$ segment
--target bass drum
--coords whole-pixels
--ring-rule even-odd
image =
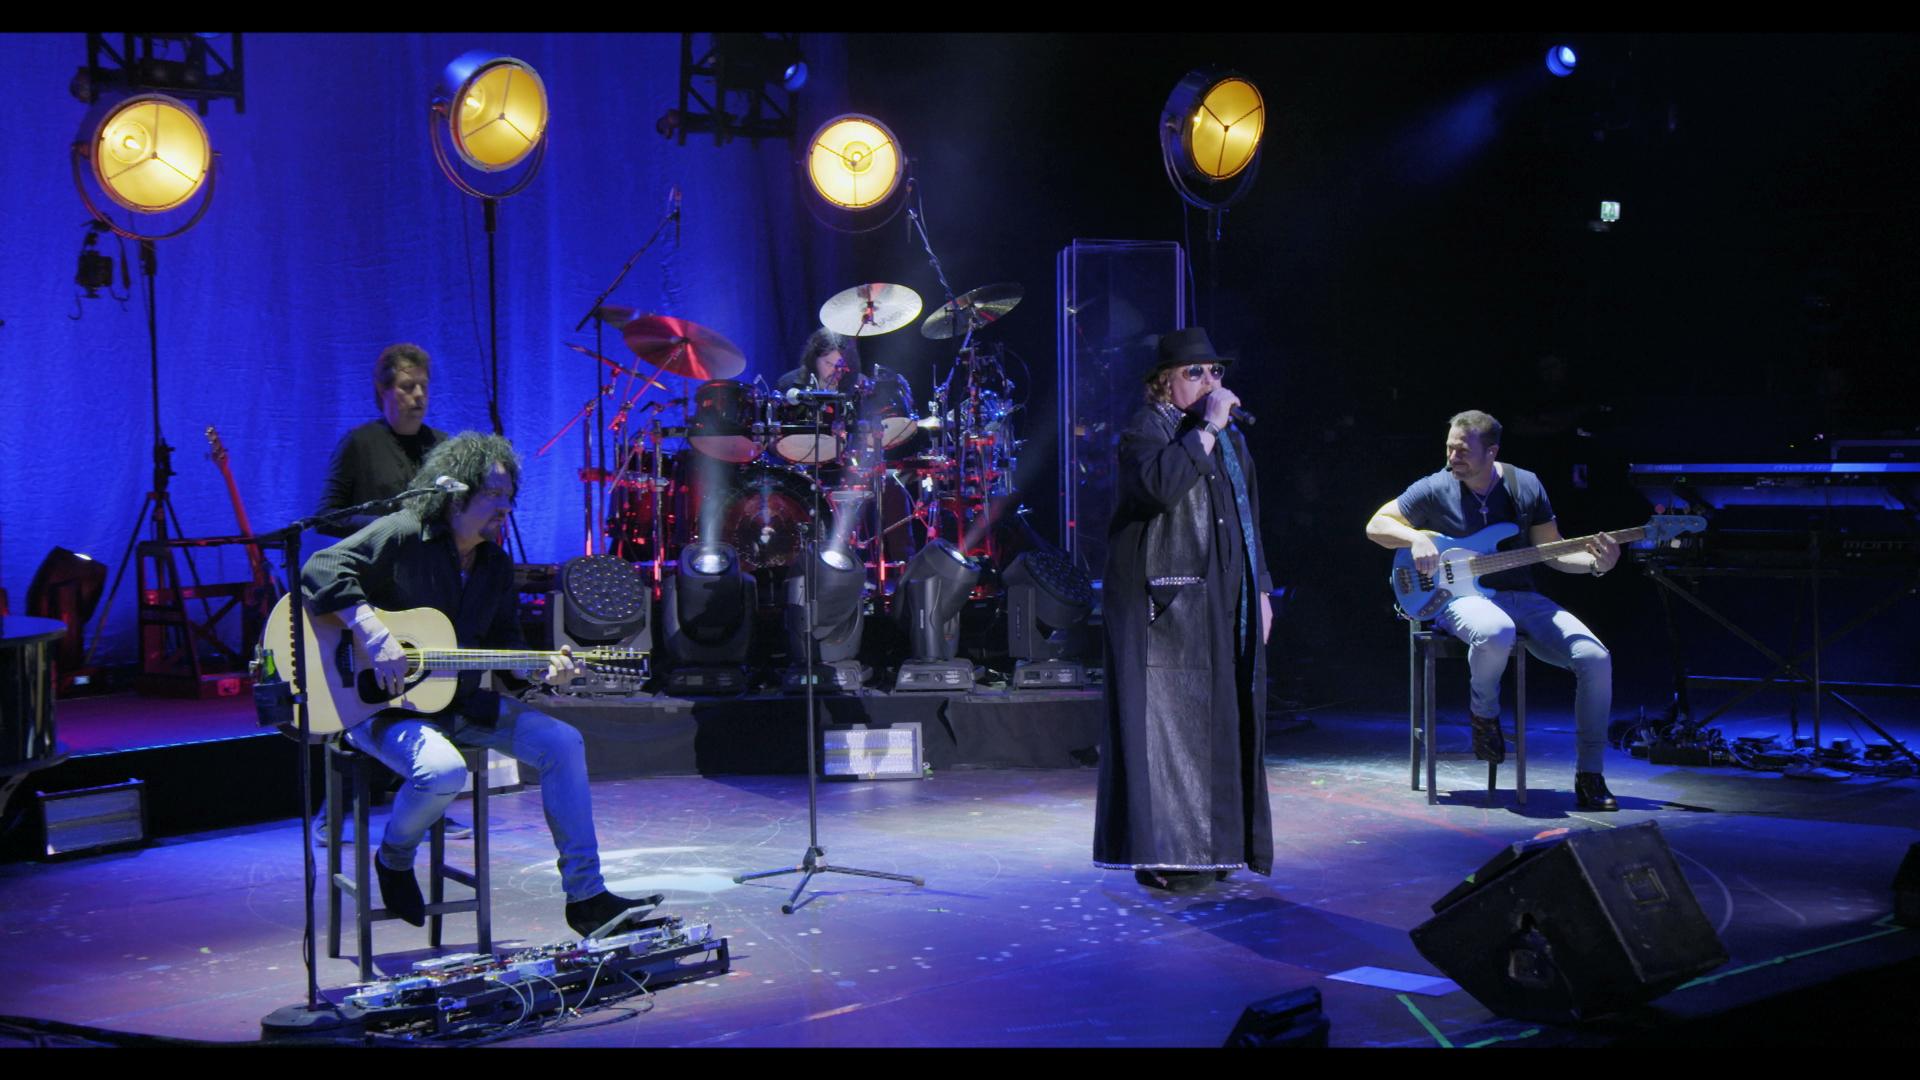
[[[804,545],[812,539],[814,480],[798,470],[779,465],[759,464],[740,470],[722,514],[718,539],[734,547],[746,569],[756,570],[797,565]],[[824,495],[819,500],[823,526],[831,526],[832,508]]]

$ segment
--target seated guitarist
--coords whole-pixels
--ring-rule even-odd
[[[441,443],[428,454],[413,487],[430,486],[436,477],[448,476],[468,486],[464,494],[435,493],[419,498],[410,508],[382,517],[309,560],[303,578],[303,593],[313,615],[339,617],[371,658],[374,673],[396,698],[403,691],[409,661],[374,609],[435,608],[453,623],[459,647],[523,649],[510,557],[495,541],[515,502],[521,465],[511,445],[502,437],[468,432]],[[467,770],[456,747],[487,747],[536,770],[545,813],[558,855],[569,926],[584,936],[639,903],[607,892],[600,870],[582,738],[576,729],[509,696],[478,689],[479,672],[461,672],[459,690],[445,712],[429,717],[389,711],[348,730],[347,740],[405,777],[375,860],[382,904],[412,925],[424,925],[424,901],[411,865],[419,843],[464,785]],[[546,670],[523,676],[553,684],[569,682],[583,670],[564,649]]]
[[[1577,737],[1575,793],[1578,809],[1612,811],[1618,807],[1601,774],[1611,703],[1611,664],[1609,651],[1579,619],[1536,591],[1531,566],[1486,575],[1480,582],[1492,595],[1454,597],[1435,615],[1440,626],[1469,645],[1470,703],[1475,754],[1483,761],[1503,762],[1506,745],[1498,723],[1500,682],[1516,640],[1516,627],[1527,635],[1535,657],[1573,671],[1576,681],[1575,714]],[[1547,495],[1535,473],[1498,461],[1502,425],[1485,411],[1469,410],[1451,417],[1446,443],[1446,468],[1411,484],[1398,498],[1383,504],[1367,524],[1367,538],[1388,549],[1411,548],[1416,571],[1429,575],[1438,567],[1440,553],[1428,531],[1459,539],[1504,521],[1520,525],[1523,533],[1502,547],[1540,545],[1563,539]],[[1617,563],[1621,548],[1604,532],[1580,550],[1545,563],[1565,573],[1603,575]]]

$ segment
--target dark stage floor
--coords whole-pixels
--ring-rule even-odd
[[[922,889],[832,874],[819,879],[796,915],[779,913],[794,877],[734,886],[732,874],[796,862],[808,837],[804,779],[793,776],[627,779],[594,784],[608,883],[627,893],[667,892],[670,910],[731,937],[734,969],[726,976],[660,990],[651,1012],[617,1024],[529,1037],[522,1044],[585,1046],[1218,1046],[1246,1003],[1307,984],[1319,987],[1339,1046],[1586,1045],[1693,1024],[1758,999],[1920,957],[1920,935],[1889,925],[1892,877],[1907,847],[1920,838],[1920,780],[1811,783],[1740,770],[1654,766],[1613,752],[1608,772],[1624,810],[1599,816],[1572,812],[1569,718],[1537,708],[1532,726],[1529,806],[1482,806],[1483,768],[1466,761],[1443,763],[1438,807],[1407,787],[1404,715],[1316,714],[1316,725],[1275,733],[1268,771],[1279,850],[1272,879],[1244,874],[1195,898],[1148,894],[1125,873],[1088,864],[1094,770],[940,770],[929,780],[823,785],[820,822],[830,861],[924,876]],[[164,841],[144,850],[59,864],[0,865],[0,1012],[131,1031],[220,1040],[253,1040],[263,1014],[302,1000],[300,874],[294,823],[288,821]],[[1506,843],[1554,828],[1607,829],[1657,820],[1733,960],[1706,982],[1681,989],[1613,1024],[1572,1030],[1498,1020],[1466,994],[1408,995],[1330,977],[1364,966],[1432,974],[1406,936],[1437,898]],[[494,802],[496,945],[544,943],[569,936],[536,789]],[[395,972],[427,954],[425,931],[385,922],[375,932],[381,970]],[[356,975],[352,959],[322,961],[321,984],[337,997]],[[454,918],[448,951],[463,951],[470,922]]]

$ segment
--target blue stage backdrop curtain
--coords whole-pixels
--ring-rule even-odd
[[[798,140],[717,145],[709,134],[680,147],[654,133],[656,119],[677,100],[679,35],[257,34],[245,38],[246,113],[218,101],[205,120],[219,158],[213,208],[194,230],[157,245],[161,432],[175,449],[172,500],[188,536],[233,534],[235,516],[203,431],[217,426],[256,530],[311,513],[330,451],[343,431],[376,415],[370,369],[385,344],[413,340],[434,357],[428,422],[447,431],[486,430],[487,289],[482,204],[458,192],[436,169],[428,140],[427,100],[440,69],[459,53],[479,47],[519,56],[539,71],[551,98],[550,153],[532,186],[499,206],[500,409],[506,432],[527,459],[518,518],[530,560],[560,561],[582,551],[584,530],[577,430],[541,459],[530,455],[594,394],[593,363],[563,345],[593,339],[570,328],[666,211],[671,186],[685,192],[680,244],[668,233],[636,266],[611,302],[690,319],[725,333],[749,355],[748,380],[790,367],[823,299],[848,281],[844,245],[807,216],[792,160],[811,126],[844,106],[844,44],[835,36],[803,38],[813,76],[802,97]],[[34,567],[57,544],[117,565],[136,526],[152,474],[147,317],[133,245],[132,298],[80,300],[72,280],[87,215],[70,181],[69,148],[86,110],[66,89],[86,55],[83,34],[0,35],[8,114],[0,162],[0,577],[19,611]],[[135,660],[133,570],[127,570],[96,660]],[[245,580],[245,553],[231,548],[195,560],[204,581]],[[616,334],[608,335],[608,355],[631,360]],[[689,389],[672,378],[648,400]],[[118,260],[122,251],[109,235],[100,246]]]

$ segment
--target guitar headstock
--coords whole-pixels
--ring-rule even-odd
[[[211,456],[215,462],[223,462],[227,460],[228,455],[214,426],[210,425],[205,430],[205,435],[211,446]]]
[[[1656,546],[1664,545],[1683,533],[1704,532],[1707,523],[1705,518],[1697,515],[1656,515],[1650,518],[1646,526],[1646,541]]]

